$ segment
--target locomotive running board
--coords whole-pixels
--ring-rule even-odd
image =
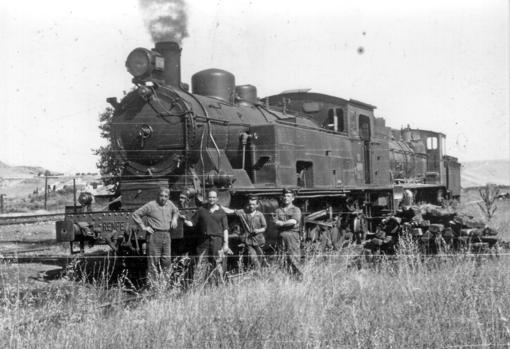
[[[292,188],[287,188],[295,191],[296,198],[306,198],[329,197],[344,197],[351,191],[343,189],[322,189],[311,189],[291,187]],[[233,195],[248,195],[252,194],[269,195],[278,195],[282,193],[282,188],[235,188],[232,192]]]

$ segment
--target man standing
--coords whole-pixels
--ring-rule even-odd
[[[226,213],[218,204],[218,193],[214,189],[208,192],[206,205],[199,208],[190,220],[184,220],[185,224],[189,226],[196,226],[199,234],[199,239],[196,251],[198,256],[204,255],[208,257],[209,262],[215,267],[220,267],[220,274],[222,273],[220,261],[223,255],[231,253],[228,243],[228,222]]]
[[[179,208],[188,208],[189,206],[189,199],[186,193],[185,192],[181,192],[179,196],[179,200],[178,204]]]
[[[241,228],[243,233],[240,237],[245,246],[245,251],[252,265],[258,270],[259,270],[261,266],[260,259],[263,255],[262,247],[265,243],[264,233],[266,230],[267,226],[265,218],[262,212],[258,211],[258,198],[254,196],[249,196],[246,208],[243,210],[234,210],[223,207],[226,213],[230,214],[235,213],[239,218],[241,222]]]
[[[175,205],[169,200],[169,188],[161,188],[157,199],[149,202],[138,209],[133,213],[132,218],[146,234],[147,248],[146,248],[148,267],[148,275],[150,279],[154,279],[159,272],[163,271],[169,267],[171,263],[171,242],[170,229],[175,229],[177,226],[177,220],[179,216],[179,211]]]
[[[293,205],[294,197],[294,193],[288,189],[283,189],[282,206],[275,211],[275,218],[274,222],[279,232],[282,252],[287,255],[287,261],[292,271],[296,276],[301,277],[302,273],[299,266],[300,252],[300,239],[299,226],[301,219],[301,210],[297,207]]]
[[[177,227],[171,231],[172,244],[172,248],[174,253],[180,256],[184,256],[188,252],[189,236],[187,236],[187,239],[184,239],[185,233],[184,224],[184,220],[191,218],[191,211],[187,210],[189,207],[189,199],[186,192],[181,192],[177,201],[176,199],[176,205],[179,210],[177,225]]]

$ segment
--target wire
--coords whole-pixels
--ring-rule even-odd
[[[276,254],[269,253],[267,254],[259,254],[253,255],[259,257],[273,257],[285,259],[285,257],[308,258],[326,258],[330,259],[337,258],[363,258],[367,257],[373,259],[386,259],[390,262],[398,259],[421,258],[430,260],[438,258],[469,258],[492,257],[497,258],[510,256],[510,252],[506,253],[488,253],[446,254],[427,255],[425,254],[407,254],[383,255],[347,254],[337,254],[311,253],[310,255],[302,254],[286,254],[281,252]],[[119,256],[115,255],[110,257],[97,255],[88,256],[83,254],[78,257],[81,259],[100,259],[111,258],[120,259],[145,258],[151,256],[146,254],[134,256]],[[76,255],[26,255],[20,258],[27,259],[69,259]],[[0,251],[0,259],[12,259],[21,254],[25,254],[20,251],[16,255],[16,251],[8,252],[11,256],[1,255],[6,252]],[[218,255],[207,255],[195,255],[177,256],[177,257],[200,258],[218,258]],[[222,258],[236,258],[249,257],[246,254],[231,254]],[[105,247],[108,245],[100,245]]]

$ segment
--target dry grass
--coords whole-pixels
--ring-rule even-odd
[[[31,213],[44,210],[44,193],[40,193],[38,194],[29,194],[26,196],[15,196],[7,197],[4,202],[4,213]],[[47,195],[46,210],[50,212],[63,212],[66,205],[71,205],[73,201],[73,193],[68,191],[53,192],[51,190]]]
[[[408,243],[398,256],[369,263],[360,258],[346,255],[318,256],[308,258],[304,268],[304,279],[296,282],[275,265],[268,269],[259,277],[249,276],[233,279],[225,285],[213,286],[197,282],[186,293],[162,280],[154,293],[141,292],[136,302],[125,304],[126,294],[121,286],[105,288],[103,282],[88,284],[64,280],[39,288],[26,288],[20,277],[12,278],[13,266],[0,265],[0,279],[9,277],[10,283],[3,282],[0,297],[0,347],[23,348],[29,347],[46,348],[140,348],[373,348],[438,348],[453,347],[510,348],[510,255],[490,256],[458,255],[424,258],[414,253],[416,247]],[[501,200],[494,222],[509,241],[510,203]],[[462,210],[475,216],[480,214],[476,205],[467,205],[465,200]]]
[[[492,259],[462,255],[443,259],[423,260],[416,256],[402,255],[391,261],[384,260],[374,264],[363,264],[361,269],[354,268],[352,258],[337,256],[312,258],[306,263],[303,282],[295,281],[275,267],[268,270],[259,278],[249,278],[214,287],[196,287],[184,293],[162,286],[155,295],[141,294],[141,300],[129,307],[122,303],[106,307],[99,306],[108,300],[120,300],[123,296],[117,287],[105,292],[104,288],[79,284],[69,287],[53,286],[53,290],[33,297],[22,295],[15,285],[4,291],[0,310],[2,334],[0,341],[2,347],[92,348],[103,347],[113,348],[142,347],[169,348],[224,348],[323,347],[387,348],[443,347],[463,345],[500,346],[510,345],[510,260],[508,256]]]

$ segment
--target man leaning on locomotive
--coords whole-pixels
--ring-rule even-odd
[[[265,242],[264,234],[267,228],[267,224],[263,213],[258,210],[259,203],[257,196],[249,196],[245,208],[241,210],[235,210],[221,206],[227,214],[235,214],[240,219],[241,225],[240,246],[243,253],[240,255],[246,255],[251,265],[258,271],[261,269],[261,259],[265,266],[266,262],[263,255],[263,249]]]
[[[207,203],[198,209],[191,219],[185,219],[184,222],[188,227],[196,227],[199,234],[199,240],[196,249],[196,255],[208,261],[213,267],[213,271],[217,270],[221,278],[223,275],[223,267],[224,255],[233,253],[229,247],[228,224],[227,216],[224,210],[218,203],[218,192],[215,190],[210,190],[207,195]]]

